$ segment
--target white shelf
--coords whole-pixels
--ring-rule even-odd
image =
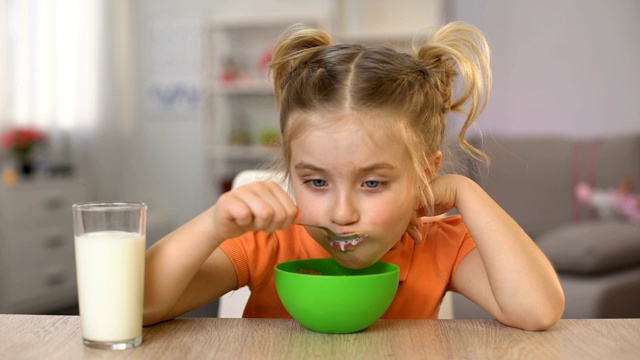
[[[260,160],[269,158],[275,154],[276,149],[258,145],[230,145],[226,146],[213,146],[208,148],[208,156],[217,160],[234,160],[245,161]]]
[[[296,23],[311,24],[316,24],[324,26],[324,21],[319,24],[320,17],[307,14],[302,15],[296,14],[272,15],[266,16],[253,14],[255,15],[243,15],[216,17],[209,19],[210,26],[210,30],[234,31],[239,31],[249,29],[255,29],[279,27],[287,27]]]
[[[249,79],[247,80],[235,80],[229,83],[219,82],[213,86],[213,93],[217,95],[238,95],[271,94],[273,93],[273,86],[266,80],[257,80]]]
[[[416,34],[412,33],[362,33],[358,34],[352,33],[338,33],[333,36],[336,40],[342,43],[346,43],[350,42],[354,43],[371,44],[379,44],[384,45],[387,43],[405,43],[410,44]]]

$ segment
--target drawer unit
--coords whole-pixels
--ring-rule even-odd
[[[72,214],[71,209],[72,204],[89,200],[88,191],[81,181],[69,179],[41,180],[0,187],[0,313],[43,313],[61,307],[73,305],[77,298]]]

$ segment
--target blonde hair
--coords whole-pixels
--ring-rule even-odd
[[[398,130],[412,158],[416,174],[423,184],[421,194],[426,204],[431,204],[430,175],[436,174],[430,161],[441,147],[445,131],[446,115],[451,111],[466,114],[466,119],[458,136],[458,143],[466,153],[476,158],[488,159],[484,153],[467,142],[465,138],[466,132],[486,107],[491,87],[490,55],[486,39],[476,27],[464,22],[453,22],[444,26],[425,41],[414,41],[412,54],[397,51],[388,47],[351,44],[332,44],[332,39],[326,32],[301,25],[294,25],[280,37],[274,51],[271,69],[279,111],[283,150],[282,166],[287,176],[291,155],[290,142],[305,126],[297,115],[312,111],[351,112],[389,111],[403,116],[387,118],[392,123],[384,124]],[[454,95],[454,84],[461,86]]]

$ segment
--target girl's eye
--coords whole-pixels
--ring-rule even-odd
[[[371,181],[365,181],[363,185],[364,185],[364,187],[371,189],[375,189],[381,186],[381,182],[377,181],[369,180]]]
[[[319,179],[314,179],[309,181],[313,187],[322,187],[326,186],[326,181]]]

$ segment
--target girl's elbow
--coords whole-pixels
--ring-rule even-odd
[[[562,317],[564,310],[564,297],[562,301],[551,306],[537,306],[532,308],[527,311],[519,312],[519,314],[508,319],[503,322],[507,325],[530,331],[540,331],[547,330],[554,326]]]
[[[538,330],[546,330],[550,328],[556,324],[560,321],[564,313],[565,305],[564,297],[562,297],[562,302],[548,310],[546,316],[544,320],[540,325]]]
[[[523,323],[518,327],[524,330],[533,331],[542,331],[547,330],[554,326],[560,319],[562,315],[550,314],[544,316],[538,316],[532,317],[521,322]]]
[[[150,311],[145,308],[143,312],[143,326],[147,326],[155,324],[159,322],[159,316],[155,313],[151,311]]]
[[[153,325],[160,322],[164,321],[167,312],[159,307],[155,307],[151,306],[145,304],[143,311],[143,326]]]

